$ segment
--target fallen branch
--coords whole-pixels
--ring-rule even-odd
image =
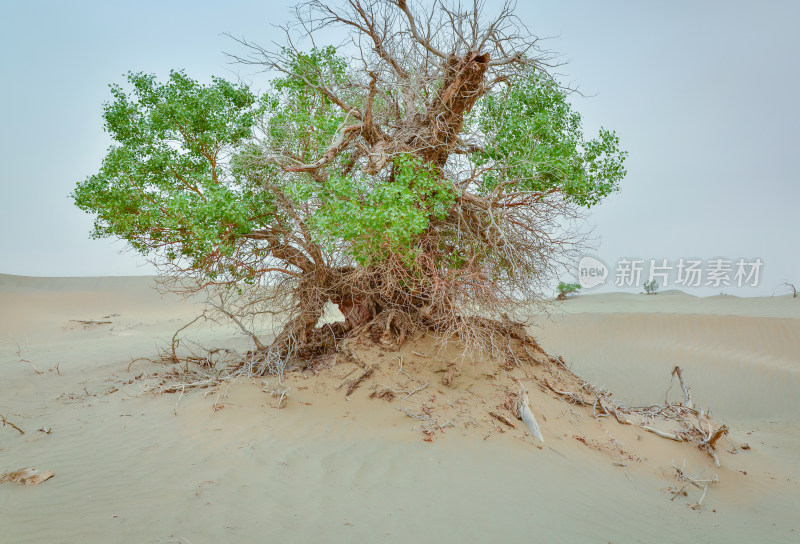
[[[682,390],[684,395],[684,399],[683,406],[690,408],[690,409],[694,407],[693,402],[691,398],[691,393],[690,389],[685,382],[683,377],[681,368],[679,366],[675,366],[672,371],[671,375],[673,377],[677,376],[679,380],[680,386]]]
[[[273,391],[273,396],[278,398],[277,408],[278,410],[282,409],[288,396],[290,388],[282,384],[280,388],[276,387]]]
[[[10,426],[14,429],[18,431],[21,435],[25,435],[25,432],[17,426],[11,422],[7,420],[6,416],[0,416],[1,421],[2,419],[3,426],[9,425]]]
[[[700,507],[707,494],[708,486],[719,481],[718,476],[714,474],[713,478],[701,479],[689,477],[685,472],[685,468],[686,460],[680,468],[673,463],[671,464],[676,472],[675,476],[678,482],[685,484],[677,491],[673,491],[673,497],[669,500],[673,500],[679,495],[688,496],[686,489],[687,485],[690,484],[699,489],[704,490],[699,499],[692,505],[688,505],[690,509],[695,510]]]
[[[362,382],[372,376],[376,367],[371,366],[363,373],[357,378],[351,382],[349,386],[345,395],[349,397]]]
[[[704,484],[703,488],[703,492],[699,500],[693,505],[689,506],[692,510],[695,510],[701,506],[701,504],[705,497],[707,493],[708,486]]]
[[[429,420],[432,418],[428,414],[413,412],[403,406],[399,406],[397,409],[401,411],[409,417],[413,419]]]
[[[727,426],[723,425],[713,433],[711,433],[711,425],[709,422],[709,436],[705,441],[701,443],[700,447],[710,455],[714,461],[716,466],[721,467],[720,462],[715,450],[715,444],[721,436],[726,435],[728,431]]]
[[[492,417],[503,423],[513,429],[516,429],[516,426],[505,416],[501,414],[491,411],[490,410],[489,415]]]
[[[728,429],[726,425],[723,425],[712,434],[706,443],[712,448],[714,448],[717,440],[728,433]]]
[[[644,430],[652,433],[658,436],[680,442],[683,442],[683,439],[678,435],[661,431],[655,428],[643,425],[638,425],[629,419],[624,421],[625,423],[638,427]]]
[[[35,373],[39,375],[43,374],[43,372],[37,369],[31,361],[26,359],[22,357],[21,352],[21,348],[15,340],[16,348],[16,353],[19,361],[27,364],[33,369]]]
[[[393,390],[387,387],[385,387],[379,391],[374,391],[370,394],[370,398],[377,398],[384,399],[390,402],[394,400],[397,395]]]
[[[543,379],[542,382],[546,387],[554,393],[565,398],[572,404],[583,406],[588,406],[590,405],[580,394],[567,391],[563,391],[556,389],[545,379]]]
[[[341,389],[344,385],[348,383],[347,378],[355,372],[358,368],[355,368],[349,372],[340,379],[344,380],[337,389],[337,390]]]
[[[686,485],[683,485],[681,488],[676,491],[672,491],[673,496],[670,500],[670,501],[674,501],[678,496],[687,496],[688,494],[686,491]]]
[[[69,321],[72,322],[79,323],[87,327],[90,326],[112,324],[112,321],[87,320],[77,320],[74,319]]]

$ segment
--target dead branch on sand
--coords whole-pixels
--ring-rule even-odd
[[[56,474],[50,470],[40,473],[36,469],[28,468],[24,468],[15,471],[0,473],[0,484],[7,482],[13,482],[25,485],[37,485],[53,477]]]
[[[0,420],[2,420],[3,426],[7,425],[18,431],[22,436],[26,433],[24,431],[13,423],[9,421],[8,421],[6,416],[1,416],[0,414]]]
[[[561,358],[548,356],[528,334],[523,324],[514,322],[507,317],[501,322],[471,316],[471,327],[484,335],[483,343],[491,346],[487,355],[494,358],[501,370],[509,371],[527,366],[534,366],[539,369],[534,380],[542,391],[551,393],[568,405],[586,407],[592,411],[584,417],[597,419],[612,416],[621,424],[631,425],[665,439],[693,444],[710,456],[719,467],[716,444],[728,431],[727,426],[714,424],[706,411],[695,408],[690,389],[680,366],[672,367],[671,380],[677,378],[683,393],[683,401],[636,407],[628,407],[614,400],[610,392],[586,382],[571,371]],[[267,347],[255,338],[256,349],[245,354],[227,350],[201,348],[199,352],[190,349],[188,355],[178,353],[178,346],[190,347],[178,339],[178,334],[204,316],[200,315],[174,334],[169,348],[155,362],[175,364],[166,372],[144,375],[137,378],[147,393],[184,393],[193,389],[210,389],[238,376],[260,377],[273,352],[283,362],[282,347],[300,341],[303,331],[289,327],[279,333],[288,344],[276,342]],[[376,322],[368,321],[345,333],[341,323],[326,325],[314,332],[321,344],[319,351],[309,351],[303,360],[289,366],[275,364],[272,372],[281,380],[284,371],[313,372],[335,365],[342,354],[363,370],[356,377],[348,379],[357,369],[344,376],[339,386],[347,397],[375,376],[378,366],[362,359],[354,348],[363,345],[384,350],[396,350],[409,332],[390,316]],[[407,379],[391,387],[378,383],[373,384],[370,397],[405,400],[430,385],[413,376],[404,367],[403,355],[397,353],[398,370]],[[519,391],[507,390],[506,409],[522,421],[537,440],[544,442],[542,431],[531,409],[527,388],[516,378]],[[423,403],[421,412],[402,406],[398,408],[408,416],[423,422],[421,429],[428,439],[449,423],[441,427],[431,413],[437,405]],[[252,338],[256,335],[244,326],[246,316],[237,316],[231,308],[239,307],[222,299],[215,309],[228,317],[235,316],[237,326]],[[416,352],[418,356],[439,362],[445,375],[443,382],[451,382],[459,369],[456,363]],[[498,411],[488,413],[492,418],[511,428],[517,427]],[[283,406],[287,394],[274,390],[279,408]],[[655,422],[661,422],[674,428],[662,428]],[[306,337],[305,346],[314,341]],[[330,347],[322,346],[330,340]]]
[[[155,363],[176,363],[165,371],[148,373],[143,372],[130,381],[140,384],[143,394],[181,393],[181,397],[186,391],[212,388],[239,375],[235,370],[240,366],[242,356],[233,350],[221,348],[210,349],[201,347],[202,351],[198,352],[190,349],[188,355],[178,356],[174,350],[176,344],[172,343],[170,351],[162,350],[158,359],[140,358],[135,360],[145,360]]]
[[[414,412],[400,405],[397,409],[405,414],[410,418],[422,421],[419,429],[425,436],[424,440],[428,442],[432,442],[436,432],[449,427],[455,427],[455,425],[450,419],[440,425],[437,420],[432,415],[423,404],[423,410],[420,412]]]
[[[345,395],[348,398],[362,382],[366,379],[370,378],[373,374],[375,370],[375,366],[373,365],[366,370],[358,377],[351,381]]]
[[[685,471],[686,460],[685,459],[681,467],[676,466],[673,461],[672,466],[675,471],[675,477],[678,482],[682,484],[680,488],[676,490],[669,490],[673,495],[670,500],[673,501],[679,496],[689,496],[686,490],[690,485],[702,490],[701,497],[693,504],[687,506],[691,509],[695,510],[699,509],[707,494],[709,485],[719,482],[719,478],[716,474],[710,478],[697,478],[689,477]]]
[[[273,397],[278,399],[276,407],[279,410],[285,406],[285,402],[289,396],[290,388],[280,381],[274,386],[270,387],[268,382],[264,381],[262,389],[263,392],[271,394]]]
[[[666,400],[662,406],[658,404],[640,407],[627,407],[613,400],[609,392],[601,390],[586,382],[582,383],[579,390],[574,392],[557,389],[546,379],[540,380],[543,387],[574,405],[592,407],[595,418],[613,416],[619,423],[632,425],[663,438],[680,442],[692,443],[705,452],[714,460],[716,467],[721,465],[715,450],[716,442],[729,431],[724,424],[715,429],[714,423],[710,419],[706,410],[699,410],[694,407],[689,386],[685,382],[681,368],[675,365],[671,374],[673,379],[677,377],[684,395],[683,403],[671,403]],[[676,423],[681,427],[676,432],[670,432],[656,428],[650,423],[657,419],[666,422]],[[560,372],[567,373],[575,381],[582,381],[577,376],[563,366]],[[636,416],[641,420],[637,422],[631,416]]]
[[[74,319],[69,321],[71,322],[78,323],[82,325],[86,328],[93,326],[106,325],[112,324],[112,321],[90,320],[78,320]]]
[[[649,426],[643,425],[639,425],[639,427],[646,431],[650,432],[659,436],[663,438],[669,439],[680,442],[683,442],[682,438],[676,434],[665,432]],[[635,426],[638,425],[630,420],[626,420],[625,423]]]
[[[680,386],[682,390],[684,395],[684,399],[683,406],[686,406],[688,408],[693,408],[693,403],[691,397],[691,393],[690,389],[686,384],[683,377],[681,368],[677,365],[672,369],[671,375],[673,378],[677,376],[679,380]],[[671,379],[670,387],[667,391],[667,395],[672,386],[672,381]],[[665,405],[667,402],[666,393],[665,395]]]
[[[490,410],[489,415],[492,417],[503,423],[512,429],[516,429],[516,427],[513,422],[512,422],[505,416],[499,413]]]
[[[379,383],[372,387],[376,389],[370,394],[370,398],[383,398],[390,401],[395,398],[399,397],[403,400],[407,399],[413,395],[428,388],[430,384],[421,380],[413,376],[403,369],[403,355],[395,357],[399,362],[399,372],[407,377],[403,383],[395,383],[394,387],[390,387]],[[352,383],[349,381],[345,381],[336,389],[341,389],[344,385]],[[370,370],[374,371],[378,366],[373,364]],[[347,373],[346,378],[356,370]]]
[[[16,348],[16,353],[19,362],[27,363],[34,371],[38,376],[44,373],[37,369],[33,363],[29,360],[24,358],[22,355],[22,349],[18,342],[14,341]]]

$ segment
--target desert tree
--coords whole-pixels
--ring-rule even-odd
[[[347,339],[360,335],[395,347],[414,331],[434,332],[440,339],[457,338],[474,348],[490,349],[497,334],[504,335],[532,301],[542,300],[558,268],[571,264],[583,243],[582,212],[619,188],[625,155],[614,132],[602,128],[594,139],[584,137],[580,117],[568,100],[570,93],[550,74],[556,60],[505,3],[490,17],[481,1],[467,6],[441,1],[421,5],[403,0],[349,0],[331,5],[315,0],[297,6],[295,22],[285,27],[285,40],[273,49],[239,38],[233,60],[271,74],[269,89],[259,97],[245,85],[215,79],[206,86],[177,71],[164,84],[146,74],[128,74],[128,89],[114,85],[103,116],[114,142],[98,173],[78,184],[73,196],[79,208],[96,215],[94,235],[120,237],[190,289],[220,286],[245,295],[225,311],[271,312],[282,317],[282,327],[270,345],[260,345],[251,367],[256,372],[277,371],[346,346]],[[328,301],[338,305],[346,320],[321,328],[316,326]],[[322,34],[340,40],[334,45],[316,43]]]
[[[581,285],[578,283],[570,283],[560,282],[557,287],[558,293],[556,300],[562,301],[566,300],[569,294],[575,293],[581,289]]]

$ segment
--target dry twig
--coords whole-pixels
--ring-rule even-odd
[[[8,420],[6,416],[1,416],[0,414],[0,420],[2,420],[3,426],[7,425],[18,431],[22,436],[26,433],[24,431],[13,423],[9,421]]]
[[[29,365],[37,375],[42,375],[43,373],[42,371],[38,370],[32,362],[22,356],[20,344],[15,341],[16,349],[16,353],[19,362],[25,363]]]

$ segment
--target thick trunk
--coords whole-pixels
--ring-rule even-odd
[[[420,149],[422,160],[439,168],[443,167],[458,138],[463,126],[464,116],[473,108],[478,98],[485,93],[484,80],[490,58],[488,54],[481,54],[471,52],[462,57],[451,56],[448,60],[444,82],[440,91],[421,120],[422,128],[409,143],[410,147]]]
[[[345,318],[345,329],[350,330],[355,329],[367,323],[375,317],[370,309],[368,304],[364,301],[350,298],[335,301]]]
[[[286,368],[293,366],[303,367],[341,348],[341,341],[349,336],[365,336],[378,344],[391,349],[399,348],[413,330],[435,330],[434,322],[441,312],[430,302],[433,298],[429,282],[424,280],[408,282],[409,278],[387,278],[385,268],[353,267],[317,269],[313,275],[309,275],[295,288],[294,299],[299,302],[294,315],[269,347],[262,350],[280,358]],[[344,322],[331,323],[316,328],[325,306],[329,301],[338,306],[344,317]]]

